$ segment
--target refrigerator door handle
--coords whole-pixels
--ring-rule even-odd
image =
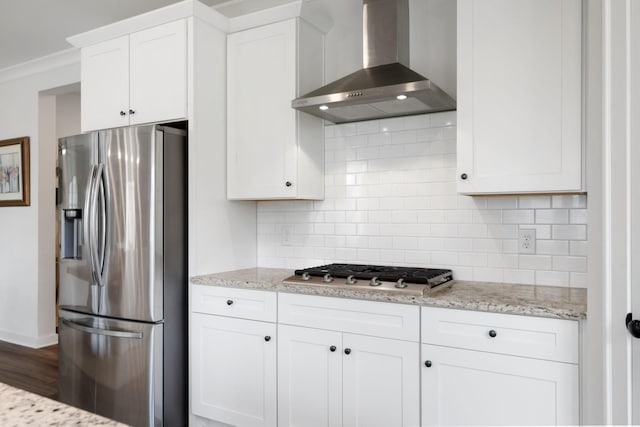
[[[92,185],[91,194],[90,209],[89,214],[90,218],[91,248],[92,268],[96,282],[100,287],[104,286],[102,278],[102,266],[100,263],[100,258],[99,249],[97,244],[98,240],[98,218],[97,207],[99,191],[104,165],[102,164],[95,165],[95,172]]]
[[[98,167],[97,180],[96,186],[97,198],[99,202],[99,210],[98,212],[100,225],[99,230],[99,246],[97,249],[97,256],[96,260],[97,268],[96,273],[99,278],[99,285],[104,287],[104,272],[106,249],[106,237],[107,233],[106,226],[106,206],[104,176],[104,164],[100,163]],[[97,207],[93,209],[96,211]]]
[[[62,319],[62,323],[66,326],[84,332],[92,334],[116,337],[120,338],[139,339],[143,339],[143,331],[128,331],[114,330],[98,328],[87,326],[77,322],[70,320],[66,319]]]
[[[88,262],[92,281],[96,282],[95,273],[95,261],[93,257],[93,245],[91,228],[92,226],[92,200],[96,169],[96,165],[92,163],[89,175],[89,181],[86,188],[84,210],[83,229],[86,249],[88,257]]]

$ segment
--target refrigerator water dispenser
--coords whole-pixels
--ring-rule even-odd
[[[60,234],[61,232],[60,240],[61,244],[60,253],[60,257],[67,259],[81,259],[82,249],[82,209],[61,209]]]

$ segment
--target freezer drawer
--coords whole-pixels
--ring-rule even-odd
[[[121,422],[136,426],[163,426],[163,323],[155,324],[108,319],[60,310],[59,345],[59,399],[63,402]]]

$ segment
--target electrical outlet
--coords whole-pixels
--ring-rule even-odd
[[[283,227],[282,225],[281,244],[284,246],[291,246],[292,244],[293,226],[289,225],[284,225]]]
[[[518,248],[518,252],[522,254],[536,254],[536,229],[519,229]]]

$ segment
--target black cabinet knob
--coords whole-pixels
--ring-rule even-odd
[[[349,348],[345,348],[344,353],[348,355],[351,353],[351,349]]]
[[[129,109],[129,113],[130,115],[134,115],[135,113],[135,111],[131,109]]]
[[[268,342],[271,340],[271,336],[265,336],[264,339],[267,343]]]
[[[465,173],[462,173],[460,177],[462,180],[466,180],[468,177],[469,176]]]
[[[330,350],[331,352],[335,352],[337,348],[335,347],[337,346],[332,346],[334,345],[330,346]]]
[[[490,330],[489,332],[489,336],[493,338],[495,338],[497,336],[497,332],[494,330]]]
[[[292,186],[292,182],[288,181],[285,183],[286,187],[290,187]]]
[[[427,368],[430,368],[432,366],[432,362],[430,360],[426,360],[428,361],[424,361],[426,362],[424,363]]]
[[[121,116],[125,116],[126,115],[125,111],[122,111],[121,109],[120,114]]]
[[[230,306],[231,305],[235,302],[234,301],[229,299],[229,301],[228,299],[226,303],[228,303],[226,304]]]

